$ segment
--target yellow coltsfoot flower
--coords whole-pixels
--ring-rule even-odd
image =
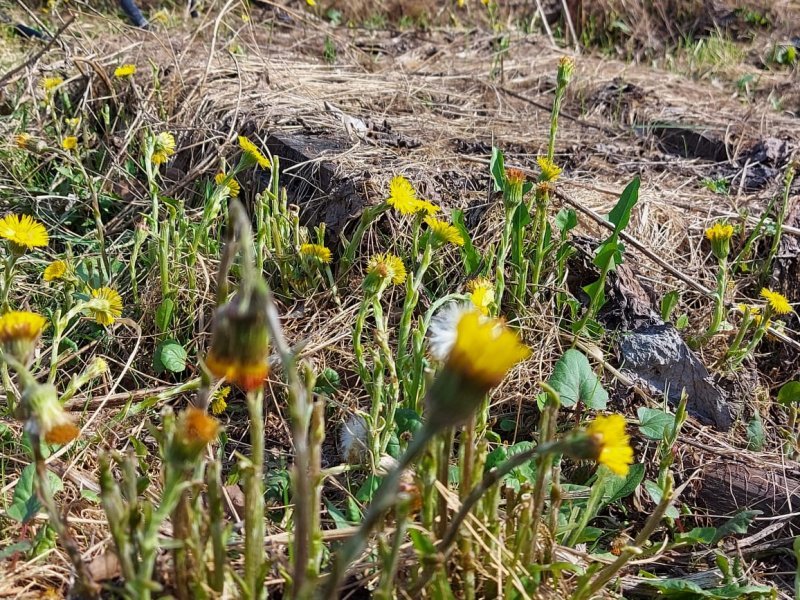
[[[27,249],[46,246],[49,242],[49,236],[44,226],[33,218],[27,215],[20,216],[15,214],[9,214],[0,219],[0,237],[9,241],[13,253],[21,254]]]
[[[727,258],[730,252],[730,241],[734,232],[734,228],[729,224],[720,222],[716,222],[713,226],[705,230],[705,236],[711,243],[713,253],[718,259],[723,260]]]
[[[67,136],[61,139],[61,144],[62,148],[67,151],[71,151],[77,149],[78,145],[78,138],[75,136]]]
[[[793,312],[793,310],[787,298],[778,292],[772,291],[767,288],[762,288],[760,295],[767,301],[767,305],[773,314],[784,315]]]
[[[254,143],[244,136],[238,136],[238,143],[244,154],[249,160],[257,164],[264,169],[269,169],[271,165],[270,161],[259,149]]]
[[[43,279],[47,282],[63,278],[68,273],[68,263],[62,260],[55,260],[46,267],[43,273]]]
[[[606,466],[617,475],[626,476],[630,466],[633,462],[633,450],[630,444],[630,439],[626,431],[626,425],[625,418],[617,413],[607,416],[599,416],[587,427],[586,432],[589,436],[595,449],[595,461]]]
[[[380,253],[372,256],[368,262],[367,271],[367,281],[376,280],[377,282],[390,281],[394,285],[400,285],[406,280],[407,274],[405,266],[401,258],[391,253]]]
[[[387,204],[402,214],[407,215],[414,215],[421,213],[428,215],[436,214],[441,208],[426,200],[419,199],[413,185],[404,177],[399,175],[392,178],[389,185],[390,189],[389,198],[386,200]]]
[[[540,181],[552,182],[556,180],[562,172],[562,169],[550,159],[541,155],[537,160],[538,165],[541,171]]]
[[[430,234],[435,244],[440,245],[451,243],[458,246],[464,245],[464,240],[460,231],[455,227],[445,221],[429,216],[424,219],[430,230]]]
[[[231,386],[222,386],[213,393],[210,405],[211,411],[213,415],[218,415],[223,413],[227,407],[227,399],[231,391]]]
[[[330,249],[323,245],[307,243],[300,246],[300,253],[303,258],[324,264],[329,264],[332,260],[332,254]]]
[[[239,196],[240,192],[240,186],[238,182],[232,177],[225,183],[228,177],[225,173],[221,172],[215,176],[215,182],[219,185],[225,184],[228,189],[230,197],[235,198]]]
[[[153,149],[152,160],[153,164],[158,165],[162,164],[168,161],[171,156],[174,155],[176,147],[176,142],[174,136],[168,132],[161,132],[155,136],[153,143]]]
[[[11,311],[0,316],[0,346],[5,353],[9,354],[23,365],[29,361],[46,324],[46,319],[38,314],[26,311]]]
[[[493,283],[484,277],[479,277],[468,282],[467,289],[470,293],[470,299],[472,303],[484,316],[488,316],[489,312],[495,303],[495,288]]]
[[[50,92],[62,84],[63,84],[64,80],[61,76],[56,76],[54,77],[46,77],[41,80],[41,86],[46,92]]]
[[[94,317],[97,323],[106,326],[110,326],[121,316],[123,305],[121,297],[117,291],[108,287],[101,287],[100,289],[91,289],[91,298],[86,304],[88,312]]]
[[[124,78],[132,76],[136,73],[136,66],[133,64],[124,64],[117,67],[114,72],[114,76],[117,78]]]
[[[498,319],[484,317],[475,309],[461,310],[456,309],[452,313],[455,318],[455,337],[444,361],[444,367],[435,381],[427,398],[428,418],[433,427],[438,428],[460,424],[473,414],[488,391],[499,384],[514,365],[530,356],[531,350],[520,342],[519,338]]]

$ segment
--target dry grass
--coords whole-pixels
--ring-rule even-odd
[[[388,32],[334,29],[294,6],[284,8],[288,23],[257,4],[244,23],[239,2],[215,3],[224,10],[208,10],[194,23],[148,32],[134,31],[110,16],[85,9],[52,50],[12,80],[32,94],[40,77],[55,72],[70,73],[74,100],[94,116],[110,94],[103,75],[122,62],[141,65],[133,91],[110,99],[134,118],[111,139],[119,159],[107,171],[108,185],[129,203],[106,227],[117,245],[125,243],[147,202],[144,188],[123,178],[125,152],[143,126],[176,132],[179,148],[167,193],[197,203],[197,182],[214,174],[242,131],[262,140],[273,134],[334,138],[342,145],[317,159],[334,165],[338,178],[352,181],[358,193],[372,203],[382,199],[389,177],[402,172],[424,195],[450,209],[465,208],[474,220],[475,243],[483,247],[498,237],[501,212],[488,190],[488,149],[493,144],[506,150],[506,163],[528,168],[545,148],[556,63],[562,53],[540,36],[514,35],[502,82],[491,79],[491,36],[480,31]],[[704,227],[721,214],[735,219],[743,210],[758,214],[777,190],[777,181],[753,194],[736,187],[728,197],[712,193],[701,184],[723,165],[663,154],[646,128],[654,122],[695,126],[724,141],[732,161],[760,139],[775,135],[800,141],[797,118],[776,112],[766,103],[745,104],[708,82],[589,54],[577,57],[577,69],[559,130],[556,161],[567,166],[559,190],[574,203],[605,215],[628,180],[640,173],[643,183],[640,204],[627,232],[652,254],[648,256],[629,246],[626,262],[659,296],[673,288],[684,291],[680,311],[689,309],[694,326],[701,327],[709,312],[709,300],[691,282],[711,289],[715,270],[701,241]],[[141,291],[145,302],[135,318],[114,329],[96,348],[112,361],[111,378],[70,405],[82,415],[86,445],[50,463],[66,482],[61,498],[87,560],[103,556],[109,544],[102,511],[79,492],[96,484],[96,445],[125,450],[134,436],[148,440],[142,416],[118,419],[121,405],[167,390],[174,383],[154,376],[149,368],[153,331],[150,301],[157,302],[157,284],[148,282]],[[350,331],[358,301],[358,274],[342,285],[343,305],[337,307],[326,297],[283,307],[290,342],[306,342],[305,354],[317,367],[335,366],[345,381],[355,382]],[[560,337],[544,307],[533,307],[518,324],[537,357],[512,374],[497,393],[492,413],[518,420],[511,439],[526,439],[537,388],[568,343]],[[725,435],[693,423],[682,442],[684,480],[704,464],[732,460],[796,476],[798,467],[783,460],[774,438],[763,453],[744,452],[742,428]],[[6,562],[0,597],[34,597],[43,587],[67,588],[71,569],[60,551],[55,549],[26,564]],[[274,462],[291,461],[291,444],[282,406],[268,393],[267,447]],[[328,413],[328,466],[338,464],[334,441],[339,424],[367,399],[357,386],[343,387]],[[37,204],[54,228],[66,198],[53,198],[49,207],[19,183],[5,178],[0,187],[7,208]],[[197,351],[205,347],[211,307],[214,264],[201,264],[199,279],[208,283],[193,329]],[[420,142],[413,148],[398,147],[379,134],[358,135],[348,128],[348,116],[378,126],[385,121],[399,138]],[[248,448],[244,411],[234,404],[225,424],[230,435],[229,454]],[[404,235],[390,218],[363,240],[366,255]],[[798,353],[793,362],[761,379],[762,388],[773,388],[800,375]],[[2,497],[9,500],[24,459],[6,455]],[[310,190],[301,207],[310,214],[328,201],[327,190]],[[451,293],[462,285],[452,256],[440,278]],[[599,101],[600,93],[621,81],[637,89],[615,95],[619,102]],[[326,65],[321,53],[326,36],[337,45],[336,63]],[[9,140],[19,123],[1,119],[0,139]],[[784,331],[792,345],[800,342],[797,318]],[[7,523],[0,534],[5,541],[17,538],[22,532]],[[581,217],[581,233],[599,235],[599,228]],[[41,293],[32,279],[19,289],[20,295]],[[652,255],[681,271],[682,279],[667,273]],[[747,398],[748,411],[762,410],[768,426],[773,415]],[[753,291],[745,288],[736,291],[734,301],[745,300]],[[253,195],[257,182],[242,187],[245,198]],[[654,450],[643,442],[640,451],[645,458]],[[756,563],[767,573],[776,563]],[[153,94],[152,81],[158,81],[160,94]],[[636,498],[644,511],[648,500]],[[627,391],[617,399],[630,402]],[[19,49],[18,41],[2,43]]]

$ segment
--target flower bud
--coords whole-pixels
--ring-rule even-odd
[[[730,251],[730,240],[734,231],[733,226],[717,222],[711,227],[705,230],[705,237],[711,242],[712,251],[718,260],[726,260]]]
[[[249,290],[243,289],[229,302],[217,308],[214,318],[211,346],[205,361],[208,368],[214,376],[227,379],[231,383],[237,385],[245,391],[252,391],[261,387],[268,373],[269,339],[267,325],[267,291],[263,281],[256,281]]]
[[[63,445],[73,440],[79,435],[80,431],[59,402],[56,388],[50,384],[35,384],[25,389],[22,398],[22,405],[27,417],[26,430],[30,433],[38,436],[47,443]]]

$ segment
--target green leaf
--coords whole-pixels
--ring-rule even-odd
[[[156,311],[156,324],[159,332],[163,333],[168,331],[174,311],[174,301],[170,298],[166,296],[159,305]]]
[[[602,270],[613,270],[616,264],[620,264],[621,260],[618,260],[621,244],[615,240],[608,240],[600,245],[593,260],[593,264]]]
[[[26,553],[31,549],[32,545],[30,541],[25,540],[25,541],[16,542],[0,550],[0,561],[6,560],[12,556],[17,553]]]
[[[15,487],[11,503],[6,511],[6,515],[10,518],[21,523],[25,523],[35,516],[40,509],[41,505],[36,495],[35,487],[36,469],[35,464],[29,464],[23,470]],[[53,472],[47,471],[51,493],[55,493],[63,489],[63,484],[60,478]]]
[[[742,510],[727,521],[717,529],[717,533],[713,539],[713,543],[717,542],[728,535],[739,534],[743,534],[747,532],[748,528],[755,518],[763,512],[759,510]]]
[[[645,436],[651,439],[659,441],[663,439],[666,431],[674,426],[674,416],[662,410],[644,407],[640,407],[637,411],[637,415],[640,422],[639,427],[640,432]]]
[[[418,529],[411,529],[409,532],[409,537],[411,538],[412,544],[417,553],[422,556],[432,556],[436,554],[436,547],[427,535],[422,531]]]
[[[713,527],[696,527],[688,532],[676,535],[675,543],[692,544],[711,544],[715,537],[717,530]]]
[[[747,448],[753,451],[762,451],[766,437],[762,421],[759,414],[757,412],[754,418],[748,423],[747,428],[748,443]]]
[[[503,152],[499,149],[493,146],[490,164],[490,170],[494,184],[495,191],[504,191],[506,184],[506,180],[504,164],[504,157]]]
[[[154,354],[154,367],[157,373],[161,373],[168,371],[175,373],[179,373],[185,370],[188,356],[186,351],[175,339],[169,339],[161,342],[157,347]]]
[[[676,289],[665,294],[661,301],[661,317],[664,322],[669,322],[672,314],[680,299],[680,292]]]
[[[800,381],[791,381],[784,384],[780,389],[777,396],[777,401],[784,406],[800,403]]]
[[[330,396],[334,394],[339,388],[341,381],[338,372],[327,366],[319,375],[316,380],[313,392],[317,394],[322,394]]]
[[[382,480],[377,475],[368,475],[367,477],[355,495],[356,499],[363,504],[367,504],[370,503]]]
[[[459,232],[464,242],[463,246],[461,247],[464,265],[467,277],[473,274],[480,268],[481,258],[473,243],[469,232],[465,224],[463,210],[454,210],[452,213],[452,222],[454,226]]]
[[[499,446],[486,457],[485,472],[504,463],[510,458],[521,452],[527,451],[535,446],[530,442],[525,441],[509,446]],[[522,484],[535,481],[536,470],[533,457],[530,461],[514,469],[502,478],[501,482],[519,492],[519,490]]]
[[[527,206],[522,202],[517,208],[514,213],[513,219],[514,227],[518,232],[524,227],[531,223],[532,219],[528,210]]]
[[[577,213],[572,209],[566,208],[562,208],[557,214],[555,218],[555,225],[563,235],[578,225]]]
[[[595,304],[596,310],[597,311],[605,304],[604,281],[598,279],[598,280],[583,287],[583,289],[591,299],[597,297]]]
[[[604,500],[604,504],[611,504],[620,500],[632,494],[638,487],[644,478],[645,472],[645,468],[643,464],[637,463],[631,466],[627,475],[624,479],[620,477],[606,477],[604,480],[608,489],[604,489],[603,498],[609,498]]]
[[[660,503],[662,496],[662,489],[655,481],[649,480],[644,481],[644,487],[650,497],[655,504]],[[666,516],[673,519],[677,519],[680,515],[674,505],[670,504],[665,513]]]
[[[557,362],[548,383],[552,387],[560,394],[561,404],[565,407],[571,407],[581,402],[588,408],[596,410],[605,409],[608,399],[608,394],[598,379],[585,355],[576,349],[568,349]]]
[[[352,524],[347,518],[342,511],[337,508],[334,504],[327,499],[324,499],[324,502],[337,530],[338,529],[342,529],[350,527]]]
[[[626,187],[623,191],[619,200],[608,216],[608,220],[615,225],[615,229],[614,233],[617,234],[623,230],[629,223],[631,212],[638,200],[640,180],[637,175]]]
[[[684,314],[680,315],[676,321],[675,327],[679,330],[683,330],[687,327],[689,323],[688,314],[684,313]]]
[[[422,418],[420,416],[416,411],[406,408],[398,408],[395,414],[395,420],[398,435],[406,432],[410,432],[415,434],[422,428],[423,424]]]

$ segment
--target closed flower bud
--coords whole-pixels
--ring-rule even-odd
[[[63,445],[73,440],[79,435],[80,431],[59,402],[56,388],[49,384],[36,384],[27,388],[22,397],[22,405],[27,417],[26,430],[33,435],[37,435],[47,443]]]
[[[220,428],[218,421],[209,415],[204,410],[190,406],[178,415],[174,434],[171,458],[178,461],[192,461],[197,459],[209,443],[215,440],[219,434]]]
[[[214,318],[211,346],[205,360],[207,367],[214,376],[224,379],[246,391],[256,390],[262,386],[268,372],[269,339],[267,325],[267,291],[262,281],[256,281],[249,290],[242,290],[228,303],[217,308]]]

